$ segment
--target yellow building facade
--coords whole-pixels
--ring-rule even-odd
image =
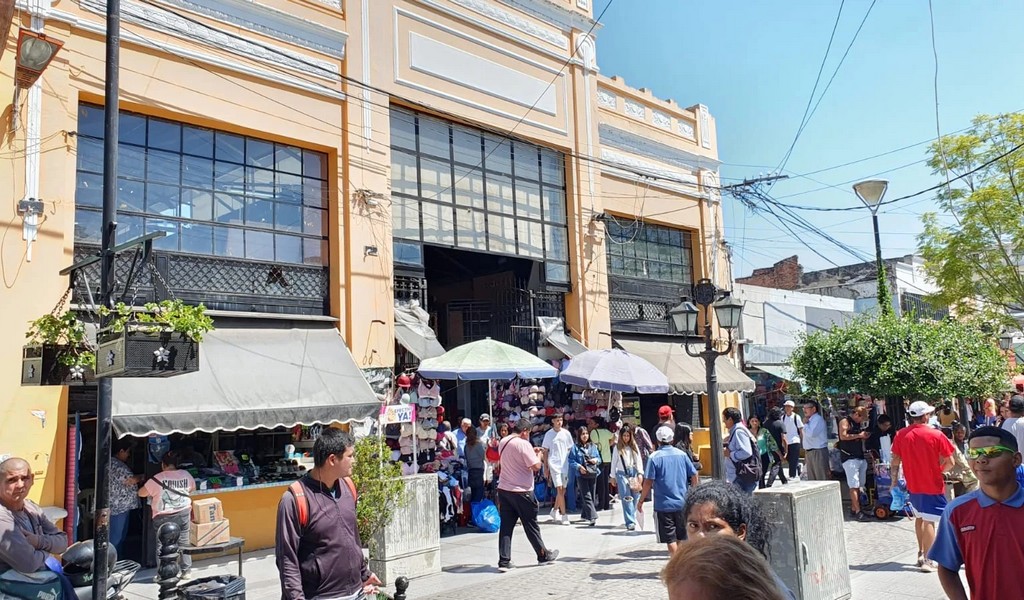
[[[359,367],[394,371],[409,363],[395,340],[395,300],[420,300],[445,347],[478,338],[497,326],[509,335],[532,328],[536,315],[560,318],[567,333],[590,348],[610,348],[619,336],[672,338],[666,312],[694,282],[706,276],[726,290],[732,281],[721,213],[715,120],[702,104],[685,108],[598,72],[598,30],[589,0],[123,0],[122,7],[119,242],[156,230],[169,234],[157,242],[155,269],[168,278],[172,295],[207,305],[219,321],[267,322],[276,327],[337,327]],[[0,307],[0,365],[0,453],[27,457],[38,479],[32,496],[45,506],[64,507],[68,484],[69,422],[88,411],[72,387],[22,386],[17,371],[27,322],[50,311],[69,285],[57,272],[98,247],[101,187],[105,3],[100,0],[20,0],[0,64],[0,98],[4,98],[0,173],[6,199],[0,208]],[[65,43],[36,85],[16,93],[14,75],[18,28],[32,29]],[[44,214],[32,218],[17,209],[25,198],[43,201]],[[245,531],[249,548],[271,545],[272,533]],[[156,292],[152,281],[129,293],[143,299]],[[458,411],[469,415],[479,399],[460,398]],[[84,308],[81,280],[71,301]],[[645,295],[635,283],[656,283]],[[528,297],[531,311],[517,310]]]

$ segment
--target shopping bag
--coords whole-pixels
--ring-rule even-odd
[[[639,510],[636,514],[636,518],[638,527],[640,531],[645,531],[645,514],[643,510]]]
[[[500,516],[497,507],[489,500],[483,500],[472,505],[473,522],[481,531],[490,533],[497,532],[500,528]]]
[[[902,482],[892,485],[890,492],[892,498],[889,509],[895,512],[903,511],[909,503],[909,493],[904,484]]]

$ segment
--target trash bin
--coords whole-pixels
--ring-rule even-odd
[[[245,600],[245,581],[244,577],[228,575],[220,575],[198,579],[179,587],[179,599],[184,600]]]

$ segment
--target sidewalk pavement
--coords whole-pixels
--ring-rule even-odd
[[[520,526],[513,541],[513,561],[520,568],[505,574],[496,572],[497,535],[469,531],[441,539],[442,573],[413,580],[409,589],[410,600],[471,600],[500,597],[502,590],[514,591],[522,598],[609,600],[624,598],[664,598],[666,593],[657,576],[668,558],[663,545],[656,542],[652,519],[648,515],[647,531],[628,532],[622,527],[621,512],[615,509],[603,512],[597,526],[547,524],[542,516],[542,534],[548,547],[561,551],[556,564],[539,566]],[[916,551],[913,522],[905,519],[891,521],[845,522],[844,529],[854,599],[888,600],[905,599],[944,599],[936,573],[922,573],[915,567]],[[244,569],[248,600],[279,600],[280,587],[272,550],[245,554]],[[158,587],[152,580],[155,570],[142,571],[125,593],[129,600],[156,600]],[[195,562],[194,578],[218,574],[237,574],[237,564],[233,556]]]

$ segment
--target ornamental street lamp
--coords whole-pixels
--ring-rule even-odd
[[[888,285],[885,280],[882,259],[877,211],[887,189],[888,181],[884,180],[866,180],[853,185],[854,192],[868,208],[871,212],[872,218],[876,254],[877,282],[878,287],[877,300],[879,305],[880,315],[890,312],[892,308],[887,299],[889,295],[884,292]]]
[[[743,303],[731,296],[731,292],[719,289],[708,279],[701,279],[693,288],[693,295],[696,305],[686,298],[677,306],[669,311],[677,331],[688,335],[696,333],[699,335],[698,324],[699,311],[697,305],[704,309],[703,335],[705,343],[705,350],[693,353],[686,342],[682,344],[688,355],[704,359],[706,369],[706,382],[710,415],[711,435],[712,474],[715,479],[724,479],[723,444],[716,369],[717,357],[730,354],[734,346],[733,332],[739,325]],[[712,308],[721,327],[728,332],[728,345],[723,351],[716,350],[709,313]]]
[[[1009,331],[1005,331],[999,336],[998,341],[1000,349],[1004,351],[1009,351],[1013,346],[1014,337]]]

